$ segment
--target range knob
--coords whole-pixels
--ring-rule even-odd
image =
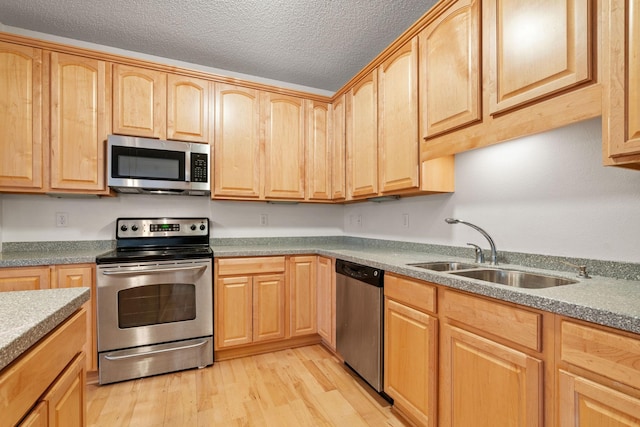
[[[190,227],[191,230],[194,231],[196,230],[196,225],[194,224],[193,223]]]
[[[200,230],[204,231],[206,228],[207,227],[203,224],[201,224],[199,228],[200,228]]]
[[[128,228],[124,223],[120,228],[121,231],[125,232],[129,229]]]
[[[136,232],[138,230],[138,226],[134,224],[131,228],[132,230],[132,231]]]

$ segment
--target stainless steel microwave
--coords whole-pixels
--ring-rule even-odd
[[[210,194],[210,175],[209,146],[205,144],[191,143],[115,135],[109,135],[107,141],[107,156],[108,184],[113,190],[123,193],[135,193],[181,195],[198,195],[205,196]]]

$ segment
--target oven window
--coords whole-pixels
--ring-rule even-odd
[[[157,284],[153,285],[142,286],[124,290],[118,292],[118,321],[120,329],[191,320],[196,318],[196,290],[194,284]]]

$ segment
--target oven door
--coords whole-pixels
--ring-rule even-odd
[[[100,352],[189,339],[213,335],[213,306],[212,259],[204,260],[184,260],[111,265],[99,265],[97,272],[97,316],[98,350]]]

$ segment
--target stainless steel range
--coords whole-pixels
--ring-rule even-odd
[[[97,319],[99,382],[103,384],[213,364],[213,277],[212,264],[213,254],[209,246],[209,222],[207,218],[119,218],[116,222],[117,248],[97,257]]]

